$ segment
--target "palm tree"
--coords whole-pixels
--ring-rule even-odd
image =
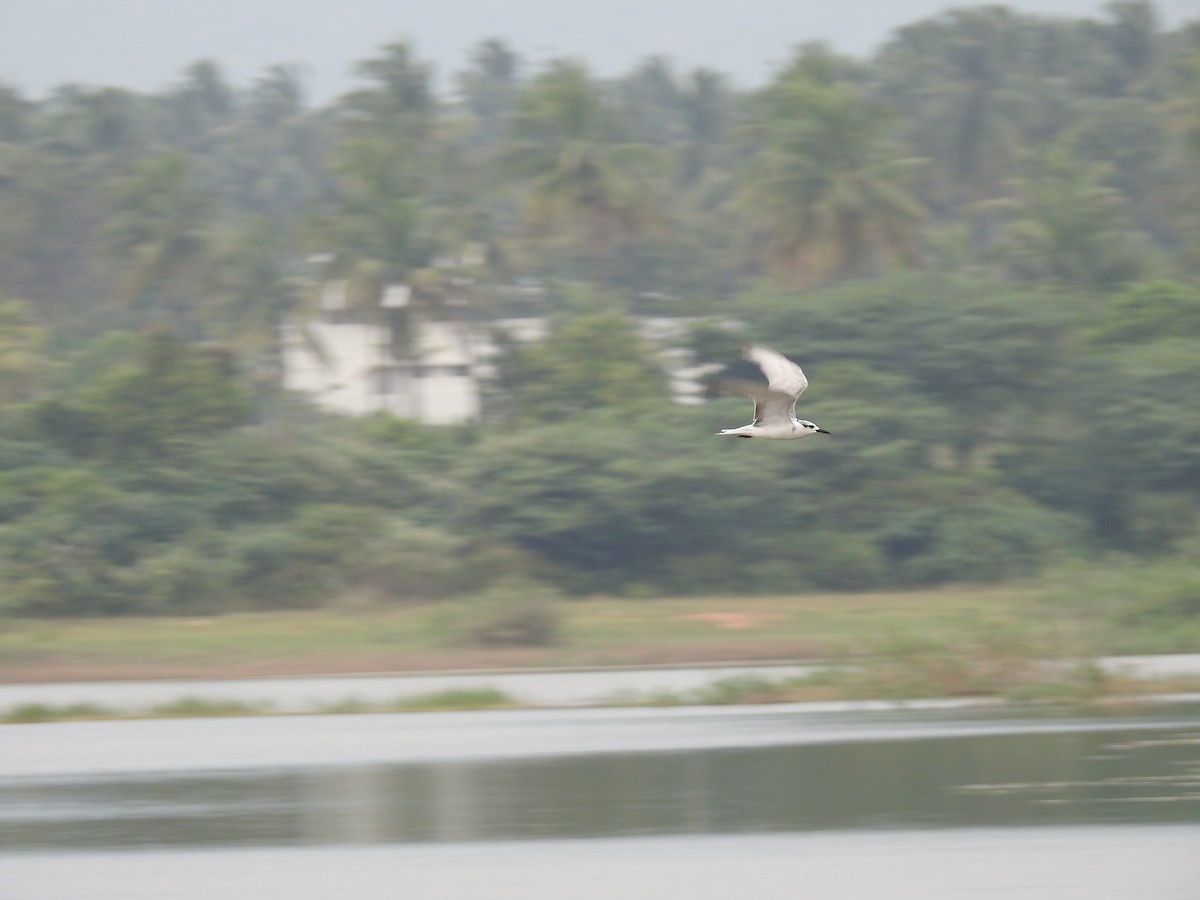
[[[28,124],[32,117],[34,105],[19,94],[15,89],[8,85],[0,83],[0,142],[15,142],[21,139],[27,130]]]
[[[88,137],[77,121],[86,118],[59,93],[38,105],[24,99],[19,93],[0,85],[0,296],[27,297],[37,304],[40,314],[69,307],[72,298],[94,294],[99,273],[88,245],[94,231],[106,214],[100,199],[110,174],[118,168],[108,150],[88,146]],[[128,165],[127,157],[122,157],[120,165]]]
[[[885,97],[904,111],[907,138],[921,156],[934,161],[929,170],[931,195],[936,203],[955,205],[995,196],[1015,163],[1035,101],[1048,93],[1048,79],[1037,79],[1029,66],[1045,54],[1032,21],[1002,7],[982,7],[955,11],[902,28],[880,54],[877,67]]]
[[[360,300],[367,305],[374,304],[389,283],[402,281],[410,268],[419,263],[425,255],[418,242],[420,175],[419,167],[404,145],[381,139],[365,139],[350,142],[342,147],[338,169],[341,177],[336,211],[323,222],[322,241],[336,253],[332,274],[349,280],[357,286]]]
[[[1096,30],[1112,54],[1113,61],[1107,87],[1111,93],[1128,93],[1136,87],[1145,85],[1157,54],[1158,19],[1154,6],[1144,0],[1112,0],[1105,7],[1111,18],[1110,22],[1101,24]]]
[[[304,106],[305,94],[300,67],[285,65],[272,65],[257,79],[249,95],[248,102],[252,120],[264,125],[272,125],[284,122],[300,114]]]
[[[581,249],[584,255],[595,262],[609,261],[620,237],[651,232],[660,221],[655,203],[654,187],[661,170],[662,155],[649,146],[621,141],[613,108],[581,63],[561,59],[535,77],[521,98],[514,123],[512,142],[500,159],[504,172],[524,187],[524,219],[529,235]]]
[[[638,141],[668,150],[677,158],[674,180],[677,187],[686,189],[697,183],[703,175],[711,154],[722,136],[730,116],[729,92],[723,76],[709,69],[699,68],[679,78],[667,60],[661,57],[652,57],[616,84],[621,102],[620,115]]]
[[[219,336],[233,348],[258,355],[266,366],[278,366],[278,339],[282,320],[299,302],[300,280],[290,277],[286,263],[287,252],[279,228],[268,219],[260,217],[224,236],[215,254],[217,260],[213,302],[224,332]]]
[[[186,322],[200,300],[206,276],[205,267],[213,209],[211,196],[194,181],[186,154],[170,150],[141,159],[133,174],[119,183],[114,200],[114,214],[109,227],[110,246],[124,270],[119,292],[120,299],[132,307],[141,307],[156,315],[166,315],[177,326]]]
[[[327,129],[319,114],[307,114],[304,107],[305,95],[300,69],[288,66],[271,66],[255,81],[237,115],[223,131],[220,143],[205,160],[205,171],[209,181],[222,191],[222,200],[232,208],[252,216],[266,216],[289,226],[294,225],[315,200],[332,189],[328,160]]]
[[[206,149],[213,139],[220,126],[228,121],[234,112],[235,102],[234,91],[225,81],[220,67],[212,60],[199,60],[185,70],[183,83],[159,100],[163,136],[169,145],[185,147],[194,151]]]
[[[124,164],[139,150],[139,114],[137,98],[130,92],[114,87],[94,88],[69,85],[57,90],[47,105],[47,114],[41,123],[39,137],[42,144],[68,155],[92,157],[88,160],[100,171]]]
[[[415,271],[426,266],[437,248],[433,236],[438,188],[454,193],[438,182],[452,151],[437,133],[437,105],[431,86],[431,67],[418,61],[411,47],[402,41],[383,47],[382,55],[359,64],[358,73],[372,80],[370,86],[350,93],[340,101],[334,114],[342,124],[343,140],[335,152],[337,179],[332,211],[322,221],[318,229],[323,247],[336,253],[331,275],[349,281],[354,305],[364,310],[376,307],[389,284],[413,283]],[[480,53],[503,69],[503,52],[493,47]]]
[[[382,138],[393,141],[422,141],[430,135],[434,123],[436,104],[431,86],[432,71],[428,65],[419,61],[412,47],[407,42],[396,42],[382,48],[382,55],[358,64],[357,73],[370,81],[370,86],[354,91],[342,98],[339,107],[343,112],[346,125],[353,135]]]
[[[1016,199],[995,204],[1010,214],[1013,220],[999,234],[993,253],[1012,277],[1028,280],[1042,280],[1093,288],[1115,287],[1136,277],[1142,269],[1145,255],[1138,236],[1127,226],[1121,193],[1103,183],[1104,167],[1097,165],[1086,165],[1074,159],[1063,144],[1057,144],[1030,158],[1025,176],[1015,182]]]
[[[701,181],[715,149],[720,142],[731,116],[729,90],[723,76],[711,69],[699,68],[693,71],[685,82],[680,94],[684,127],[684,137],[678,178],[685,187]]]
[[[456,85],[467,111],[477,122],[474,137],[485,146],[493,146],[500,140],[507,120],[511,113],[519,91],[520,59],[502,40],[490,39],[479,44],[471,54],[472,67],[456,76]]]
[[[646,60],[633,71],[616,82],[615,91],[620,107],[620,115],[636,141],[657,146],[671,147],[681,140],[683,130],[681,92],[678,80],[669,61],[660,55]]]
[[[782,76],[764,91],[752,132],[762,144],[750,168],[741,202],[761,237],[771,267],[800,286],[827,278],[843,278],[875,271],[885,259],[914,264],[918,255],[917,229],[923,212],[906,186],[915,161],[902,155],[891,139],[892,122],[885,108],[864,98],[860,90],[840,76],[841,62],[819,47],[808,47]]]

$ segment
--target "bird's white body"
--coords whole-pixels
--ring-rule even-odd
[[[751,345],[743,348],[743,357],[757,364],[767,378],[767,385],[743,381],[722,381],[717,384],[719,389],[747,397],[755,402],[754,418],[751,424],[735,428],[722,430],[717,434],[771,440],[794,440],[816,433],[830,434],[812,422],[796,418],[794,405],[809,383],[800,366],[773,350],[762,346]]]
[[[817,433],[818,429],[806,427],[805,423],[797,420],[787,423],[762,425],[753,423],[736,428],[723,429],[717,434],[771,440],[790,440],[805,437],[810,434]]]

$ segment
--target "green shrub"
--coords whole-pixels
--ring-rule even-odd
[[[933,584],[954,581],[995,581],[1032,575],[1058,552],[1077,546],[1082,524],[1072,516],[1051,512],[1023,498],[1004,496],[996,500],[966,501],[954,506],[919,509],[896,516],[886,523],[880,535],[882,544],[906,582],[913,584]]]
[[[439,528],[415,524],[410,521],[393,516],[389,517],[377,534],[362,548],[361,561],[354,578],[378,599],[386,601],[432,600],[445,598],[481,586],[489,575],[487,567],[463,565],[465,541]]]
[[[877,544],[866,535],[847,533],[806,534],[798,564],[807,582],[819,589],[842,591],[860,591],[877,587],[886,582],[887,574],[886,561]]]
[[[561,630],[561,614],[557,605],[562,602],[562,596],[552,589],[535,583],[504,582],[464,602],[458,626],[458,635],[469,643],[481,646],[547,646],[559,641]]]

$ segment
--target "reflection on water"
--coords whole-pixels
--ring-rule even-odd
[[[541,758],[474,760],[148,776],[62,777],[0,780],[0,846],[8,851],[144,847],[212,847],[394,843],[899,828],[1194,823],[1200,819],[1200,729],[1190,726],[1148,728],[1133,720],[1125,730],[1083,730],[645,752],[613,752]]]

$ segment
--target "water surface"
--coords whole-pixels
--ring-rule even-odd
[[[913,709],[838,706],[538,711],[45,724],[0,727],[0,886],[3,900],[39,900],[46,897],[385,897],[405,886],[421,897],[619,897],[837,896],[1200,897],[1200,719],[1195,705],[1151,706],[1100,716],[930,706]],[[793,877],[824,885],[817,893],[794,893]],[[363,883],[351,893],[327,892],[336,871],[344,885]],[[233,889],[244,878],[260,886],[248,894]]]

